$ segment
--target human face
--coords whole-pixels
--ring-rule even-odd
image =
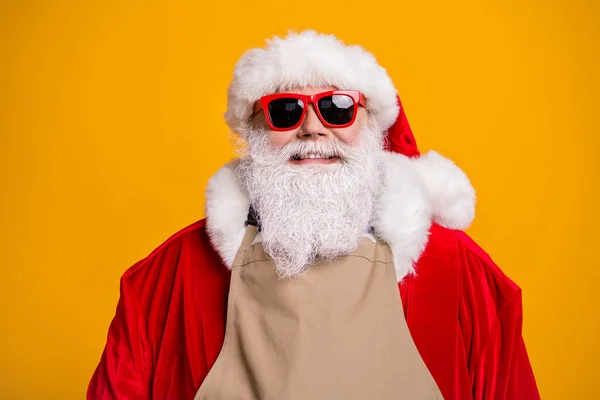
[[[342,128],[329,128],[323,125],[316,113],[312,104],[309,104],[304,118],[301,124],[295,130],[276,131],[269,129],[264,112],[259,112],[255,117],[255,122],[266,128],[272,145],[275,150],[281,149],[288,144],[294,141],[301,140],[324,141],[336,139],[343,143],[353,147],[358,146],[360,142],[359,137],[366,120],[366,110],[362,107],[358,107],[356,118],[355,122],[350,126]],[[323,165],[339,163],[340,161],[339,157],[329,158],[307,158],[299,160],[293,159],[288,160],[290,164],[301,165]],[[303,87],[289,91],[291,92],[309,95],[337,89],[334,87]]]

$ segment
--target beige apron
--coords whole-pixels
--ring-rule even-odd
[[[417,351],[404,318],[391,252],[387,245],[364,238],[357,250],[332,264],[317,264],[293,279],[279,279],[272,260],[266,255],[260,242],[252,244],[257,231],[255,227],[248,226],[243,243],[234,260],[228,303],[226,331],[222,350],[196,395],[194,400],[341,400],[442,399],[441,393]]]

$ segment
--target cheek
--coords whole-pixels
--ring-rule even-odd
[[[335,136],[341,141],[346,144],[351,146],[355,146],[359,145],[360,141],[360,134],[361,130],[359,124],[354,124],[347,128],[339,129],[334,131]]]
[[[332,130],[335,135],[339,140],[348,145],[353,146],[358,146],[360,143],[360,135],[363,130],[363,127],[366,123],[366,115],[363,109],[361,107],[354,123],[350,127],[334,130]]]
[[[296,138],[295,131],[269,131],[269,135],[272,145],[276,149],[280,149],[292,141]]]

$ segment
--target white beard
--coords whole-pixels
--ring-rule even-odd
[[[266,130],[254,128],[245,135],[250,150],[249,155],[243,158],[237,171],[248,193],[250,201],[258,215],[265,252],[273,259],[280,277],[290,277],[301,273],[318,261],[330,262],[337,257],[351,253],[359,244],[362,236],[369,229],[373,209],[382,184],[381,160],[383,151],[383,133],[371,122],[362,130],[359,147],[351,147],[334,138],[325,141],[295,140],[280,150],[273,150]],[[308,152],[339,155],[341,161],[332,165],[309,166],[292,164],[288,161],[295,154]]]

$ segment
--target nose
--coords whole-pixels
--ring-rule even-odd
[[[315,111],[312,104],[309,104],[306,113],[305,117],[299,130],[298,131],[298,138],[303,139],[309,139],[316,140],[328,137],[331,133],[322,123]]]

